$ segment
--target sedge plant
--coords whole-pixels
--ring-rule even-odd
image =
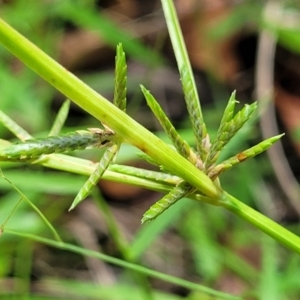
[[[196,141],[195,151],[184,141],[180,137],[149,91],[142,87],[144,95],[149,105],[156,116],[173,142],[175,149],[166,144],[131,118],[124,112],[125,108],[126,89],[126,68],[123,51],[119,48],[120,62],[116,69],[116,76],[115,103],[111,103],[91,89],[18,33],[2,20],[0,24],[0,42],[14,54],[46,80],[72,100],[104,124],[104,130],[81,132],[69,135],[70,140],[80,137],[73,148],[84,148],[89,145],[106,146],[116,145],[114,149],[108,148],[109,155],[98,165],[103,164],[96,172],[99,179],[112,160],[121,142],[129,143],[141,150],[157,165],[161,166],[164,173],[156,178],[156,174],[146,170],[138,170],[138,176],[133,168],[114,166],[107,175],[119,181],[120,174],[128,176],[128,183],[135,184],[161,191],[171,191],[147,212],[142,219],[143,223],[154,219],[168,207],[183,197],[188,197],[222,207],[243,218],[295,251],[300,253],[299,238],[276,223],[252,209],[223,190],[218,179],[219,174],[237,164],[266,150],[281,137],[281,135],[270,138],[220,163],[216,163],[218,156],[223,148],[250,117],[256,107],[255,103],[246,106],[234,115],[234,109],[236,101],[233,93],[224,112],[216,138],[212,143],[209,138],[202,113],[199,98],[175,10],[172,1],[162,1],[170,35],[181,76],[182,85],[191,122]],[[54,154],[40,157],[41,154],[48,154],[54,152],[65,152],[67,147],[57,145],[50,136],[47,140],[33,141],[8,147],[1,152],[1,160],[16,160],[31,159],[38,156],[39,163],[49,167],[80,173],[94,173],[85,166],[79,170],[78,166],[69,166],[70,158],[63,157],[65,163],[61,164],[62,157]],[[97,180],[90,180],[88,186],[83,188],[86,192],[81,191],[71,208],[81,201],[89,193],[89,189]],[[87,135],[91,139],[84,147],[80,146],[80,141]],[[48,140],[50,144],[51,152],[42,153]],[[42,149],[37,155],[31,154],[36,152],[36,148],[32,148],[31,143]],[[68,138],[64,137],[59,140],[63,141]],[[123,177],[122,182],[127,182]],[[142,183],[138,183],[141,177]]]
[[[141,88],[146,101],[172,142],[173,146],[166,144],[126,114],[126,66],[125,55],[120,44],[117,49],[114,102],[112,103],[94,91],[22,36],[2,20],[0,20],[0,43],[66,96],[101,122],[104,129],[90,129],[65,135],[58,135],[66,117],[69,103],[65,103],[48,137],[43,139],[34,139],[13,121],[3,113],[0,114],[0,119],[22,142],[10,145],[6,141],[1,144],[0,159],[4,161],[35,163],[48,167],[91,176],[79,192],[70,208],[72,209],[87,197],[98,180],[102,178],[135,185],[162,192],[167,194],[149,209],[142,218],[143,223],[151,221],[159,216],[163,219],[163,212],[172,205],[184,197],[222,207],[249,222],[290,249],[300,254],[300,240],[298,236],[253,209],[223,190],[218,176],[234,166],[265,151],[281,137],[280,135],[270,138],[223,161],[218,161],[221,151],[249,119],[256,108],[256,103],[246,105],[238,112],[234,113],[236,102],[235,93],[232,94],[226,107],[215,139],[211,141],[205,124],[193,75],[174,6],[171,0],[161,0],[180,73],[183,91],[196,143],[195,150],[182,139],[152,94],[143,85]],[[114,164],[114,159],[122,143],[128,143],[143,151],[142,158],[160,167],[161,171],[157,172]],[[87,147],[108,147],[99,163],[95,166],[88,161],[62,154],[69,151],[86,148]],[[74,247],[65,246],[58,237],[56,242],[40,238],[40,241],[59,247],[76,251]]]

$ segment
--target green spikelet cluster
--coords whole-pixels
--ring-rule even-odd
[[[85,183],[78,193],[71,206],[69,210],[73,209],[89,195],[94,187],[98,182],[100,178],[101,178],[108,167],[115,157],[119,148],[117,144],[113,144],[106,150],[102,158],[94,171],[89,178]]]
[[[124,52],[121,44],[120,43],[117,47],[116,63],[115,72],[115,82],[114,95],[114,99],[113,101],[116,106],[120,109],[124,111],[126,110],[127,100],[126,101],[127,87],[127,67],[125,54]]]
[[[192,189],[190,185],[184,182],[182,182],[161,199],[149,208],[149,210],[145,212],[141,221],[142,223],[146,223],[151,221],[158,217],[161,214],[167,209],[174,204],[179,200],[187,195]]]
[[[89,131],[79,131],[59,136],[52,136],[45,138],[31,139],[24,142],[18,142],[9,146],[5,149],[0,152],[0,159],[9,161],[32,159],[37,158],[42,155],[47,154],[68,152],[76,150],[81,150],[85,149],[90,146],[99,147],[106,147],[113,142],[114,138],[113,132],[99,129],[93,132]]]
[[[69,210],[73,209],[89,195],[111,163],[112,163],[116,156],[120,148],[121,142],[118,136],[114,135],[113,144],[107,145],[110,146],[105,152],[94,172],[90,176],[75,198]],[[115,79],[114,96],[113,103],[120,109],[124,111],[126,110],[126,106],[127,100],[126,101],[127,83],[127,68],[125,56],[121,43],[117,47],[117,53],[115,61],[116,62],[115,69]],[[108,131],[111,129],[107,128],[105,129]]]
[[[185,72],[188,72],[184,68],[181,74],[183,87],[186,94],[186,101],[191,102],[188,106],[188,108],[193,126],[194,133],[197,140],[197,147],[198,151],[196,154],[190,147],[179,135],[153,96],[142,86],[142,90],[149,106],[172,141],[174,146],[178,152],[198,168],[202,170],[214,181],[216,185],[220,186],[218,176],[223,172],[251,157],[255,156],[266,150],[283,135],[280,135],[266,140],[216,165],[216,162],[221,152],[228,143],[250,118],[257,107],[257,103],[247,104],[234,115],[235,105],[238,101],[235,98],[235,92],[232,94],[224,111],[215,140],[211,144],[205,126],[201,112],[195,102],[195,93],[191,93],[190,89],[192,86],[191,81]],[[181,186],[177,186],[168,194],[152,206],[143,216],[142,223],[153,220],[181,198],[187,195],[192,187],[186,183],[182,183],[184,190]],[[205,202],[221,206],[221,202],[217,203],[214,199],[210,200],[202,194],[201,199],[206,199]],[[156,162],[150,159],[151,163],[156,164]],[[162,170],[164,166],[159,166]],[[201,136],[201,141],[198,140]]]
[[[285,134],[281,134],[270,138],[248,149],[243,151],[219,164],[214,168],[210,172],[208,175],[212,178],[215,178],[221,174],[222,172],[231,168],[235,165],[260,154],[268,149],[284,135]]]
[[[197,160],[197,158],[196,154],[192,151],[190,147],[186,141],[182,139],[169,119],[164,112],[161,107],[151,93],[142,86],[141,87],[142,91],[144,95],[148,105],[162,126],[164,130],[172,142],[177,151],[184,157],[188,159],[192,164],[196,164]]]
[[[189,72],[187,67],[183,65],[180,71],[182,86],[186,103],[192,126],[193,130],[197,143],[197,149],[199,153],[202,160],[204,161],[207,153],[207,145],[208,139],[206,127],[203,117],[198,95],[196,90],[194,89],[193,80],[193,75]]]
[[[234,110],[236,101],[235,98],[235,91],[230,98],[227,106],[225,110],[218,130],[216,139],[215,139],[210,148],[206,163],[206,168],[209,169],[209,167],[215,163],[221,151],[228,143],[231,139],[242,127],[249,119],[257,106],[255,102],[250,105],[246,104],[243,109],[234,116],[233,115]]]

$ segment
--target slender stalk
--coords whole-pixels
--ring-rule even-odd
[[[59,242],[27,233],[18,232],[10,229],[6,229],[6,233],[18,236],[23,238],[28,239],[34,240],[60,249],[80,254],[84,256],[94,257],[102,260],[109,263],[140,273],[147,275],[151,277],[160,279],[186,288],[213,296],[217,297],[219,299],[241,299],[240,297],[236,297],[220,292],[214,290],[204,286],[176,277],[169,275],[138,265],[116,258],[91,250],[81,248],[77,246],[63,242]]]
[[[222,192],[206,175],[191,164],[171,148],[142,126],[116,107],[110,102],[102,96],[93,90],[72,74],[52,59],[37,47],[0,19],[0,42],[10,51],[47,81],[86,111],[109,127],[122,137],[125,141],[140,149],[154,159],[173,173],[181,177],[206,195],[213,198],[218,199]]]
[[[22,141],[24,141],[28,139],[33,139],[33,137],[25,130],[18,124],[13,120],[6,115],[5,113],[0,110],[0,122],[17,137]]]
[[[178,181],[176,181],[176,176],[170,176],[170,183],[166,178],[165,183],[160,181],[155,181],[152,179],[147,179],[147,175],[143,178],[141,178],[141,175],[134,175],[131,167],[123,166],[121,172],[118,172],[116,167],[113,164],[111,169],[110,165],[105,172],[102,178],[108,180],[137,186],[148,189],[165,193],[165,192],[169,192],[172,187],[180,182],[180,178],[178,176]],[[51,168],[53,169],[71,172],[78,174],[85,175],[91,175],[95,170],[96,164],[84,159],[79,158],[61,154],[51,154],[53,155],[44,156],[39,163],[45,167]],[[127,169],[129,173],[124,173]]]
[[[66,99],[59,110],[57,114],[51,129],[48,135],[51,136],[58,135],[60,132],[67,118],[69,112],[70,104],[70,100],[68,99]]]
[[[39,209],[33,202],[29,200],[27,196],[9,180],[4,174],[0,168],[0,176],[11,185],[14,190],[21,196],[21,199],[25,200],[33,209],[39,216],[44,223],[49,229],[53,235],[55,239],[59,242],[61,242],[62,241],[59,235],[53,226]],[[0,227],[0,233],[4,231],[5,230],[4,226],[6,225],[7,221],[5,221]],[[16,206],[20,205],[19,204],[19,202],[18,202]],[[10,214],[8,218],[10,218],[11,214]]]

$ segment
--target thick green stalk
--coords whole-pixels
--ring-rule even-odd
[[[208,196],[216,199],[220,197],[221,192],[215,184],[203,173],[182,157],[175,151],[142,126],[116,107],[106,99],[93,90],[47,55],[12,28],[2,20],[0,18],[0,42],[10,51],[47,81],[82,108],[115,131],[118,134],[127,142],[137,147],[172,172],[185,180]]]
[[[223,205],[224,207],[236,215],[248,221],[253,225],[273,238],[281,243],[286,247],[299,254],[300,254],[300,237],[291,232],[272,220],[256,211],[250,207],[225,192],[224,197],[229,201],[223,201],[228,204]]]

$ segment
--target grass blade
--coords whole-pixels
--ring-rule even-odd
[[[33,137],[26,131],[14,121],[3,112],[0,109],[0,122],[9,130],[22,141],[24,141],[28,139],[32,139]]]
[[[218,297],[218,299],[228,299],[232,300],[241,299],[240,297],[237,297],[220,292],[214,290],[204,286],[179,278],[147,268],[140,265],[135,264],[113,257],[104,254],[97,251],[86,249],[70,244],[62,242],[58,242],[53,240],[27,233],[16,232],[15,230],[6,229],[7,234],[10,234],[24,238],[33,240],[56,248],[61,249],[89,257],[94,257],[102,260],[108,263],[124,268],[162,280],[172,283],[176,285],[184,287],[188,289],[198,291],[211,296]]]
[[[21,197],[23,199],[27,202],[40,217],[41,219],[50,230],[52,232],[53,236],[56,241],[60,242],[62,241],[59,235],[55,229],[52,225],[34,203],[31,202],[26,195],[9,180],[4,174],[0,168],[0,177],[1,177],[12,186],[12,187]],[[0,231],[4,232],[4,227],[6,223],[6,222],[0,226]],[[19,202],[16,204],[19,205]],[[11,216],[10,214],[9,218]]]
[[[70,104],[70,100],[68,99],[66,100],[65,100],[63,104],[59,110],[56,116],[55,120],[49,133],[49,136],[54,136],[59,134],[67,118],[69,112]]]

